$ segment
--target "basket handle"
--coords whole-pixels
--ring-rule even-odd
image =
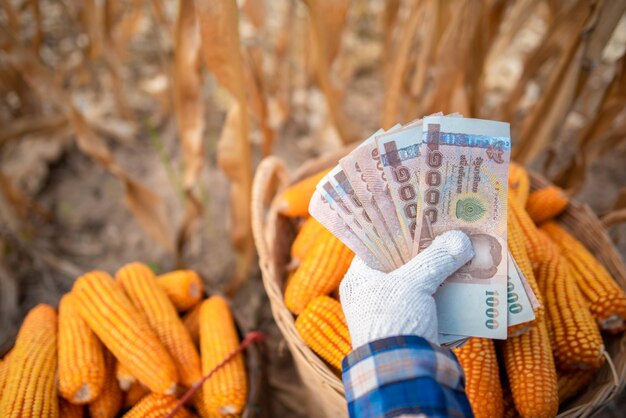
[[[605,229],[609,229],[614,226],[626,222],[626,208],[614,210],[603,216],[600,220],[603,225]]]
[[[276,192],[288,184],[288,175],[284,163],[278,158],[274,156],[269,156],[260,163],[256,171],[252,186],[252,200],[251,205],[252,225],[253,235],[261,263],[269,261],[270,251],[270,247],[267,241],[266,226],[267,228],[267,212],[272,199]],[[277,183],[273,181],[277,179]]]

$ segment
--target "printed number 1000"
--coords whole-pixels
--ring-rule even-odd
[[[488,319],[486,320],[485,324],[488,329],[497,329],[499,326],[498,320],[496,319],[499,315],[499,312],[497,308],[499,304],[499,293],[496,291],[485,291],[487,309],[484,311]]]

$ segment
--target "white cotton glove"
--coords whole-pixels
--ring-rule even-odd
[[[407,335],[415,335],[423,337],[432,343],[438,344],[438,330],[436,306],[433,295],[443,281],[471,259],[474,254],[469,237],[460,231],[449,231],[435,238],[431,245],[403,266],[389,273],[385,273],[370,268],[360,258],[355,257],[340,286],[340,298],[354,349],[370,342],[392,336]]]

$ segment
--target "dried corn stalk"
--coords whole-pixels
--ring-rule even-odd
[[[231,182],[230,200],[231,204],[231,240],[238,253],[238,262],[236,275],[231,285],[232,291],[241,284],[252,261],[254,253],[254,245],[252,240],[250,207],[252,174],[251,151],[248,136],[249,125],[243,63],[240,48],[237,4],[235,0],[217,0],[210,2],[195,1],[196,11],[200,25],[204,62],[215,76],[218,82],[234,96],[236,102],[229,111],[218,145],[218,163]]]
[[[175,42],[176,46],[174,63],[173,86],[174,109],[178,126],[179,138],[182,146],[184,170],[183,185],[186,202],[186,212],[177,236],[177,248],[179,256],[185,244],[190,239],[195,222],[200,216],[202,212],[202,205],[194,190],[198,177],[203,165],[204,154],[203,137],[204,129],[201,70],[200,65],[200,51],[201,41],[195,13],[194,0],[180,0],[175,32]]]
[[[342,109],[336,87],[333,85],[330,67],[339,49],[341,35],[350,4],[350,0],[303,0],[308,7],[310,15],[313,47],[313,52],[315,56],[315,64],[318,81],[321,89],[324,93],[330,119],[344,144],[358,139],[350,122],[346,117]]]

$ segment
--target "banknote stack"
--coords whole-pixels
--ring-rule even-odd
[[[379,130],[341,160],[318,184],[309,206],[309,212],[371,267],[386,272],[399,268],[429,245],[435,237],[449,230],[462,230],[470,237],[475,253],[474,258],[444,282],[435,295],[438,318],[440,344],[452,347],[460,345],[470,337],[507,339],[507,327],[533,320],[537,300],[507,249],[507,213],[508,167],[510,155],[510,132],[508,123],[465,118],[457,114],[446,115],[436,114],[403,125],[397,125],[387,131]]]

